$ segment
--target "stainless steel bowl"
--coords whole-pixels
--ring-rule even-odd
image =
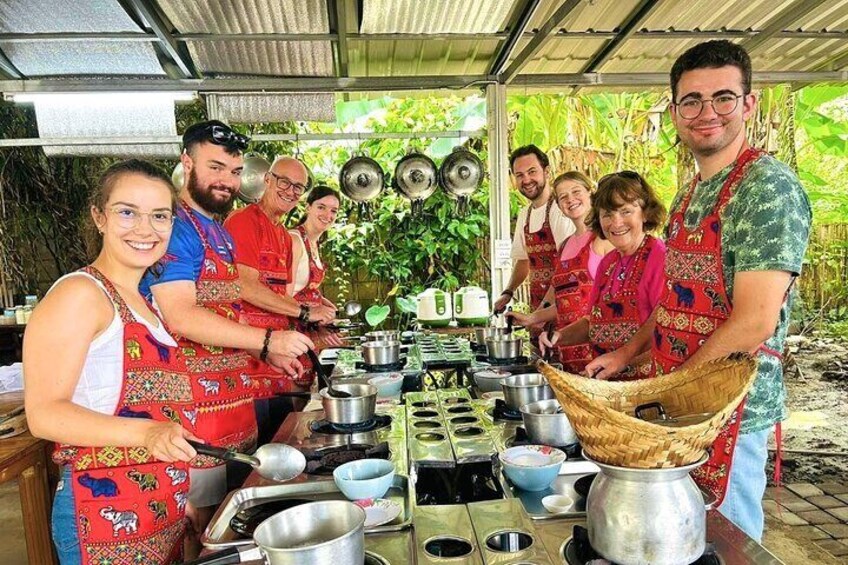
[[[300,565],[304,563],[331,563],[335,565],[350,565],[363,563],[365,558],[364,535],[365,511],[349,501],[330,500],[303,504],[280,512],[262,522],[254,531],[254,541],[262,550],[269,565]]]
[[[369,342],[384,342],[399,341],[399,332],[396,330],[384,330],[382,331],[373,331],[365,333],[366,340]]]
[[[562,407],[556,399],[548,399],[523,405],[520,410],[528,437],[534,443],[557,447],[572,445],[579,441],[566,415],[562,411]]]
[[[538,373],[528,373],[524,374],[514,375],[501,381],[501,385],[504,395],[504,399],[507,407],[513,410],[518,410],[523,406],[530,403],[554,398],[554,393],[544,377]]]
[[[395,364],[399,361],[401,345],[399,341],[370,341],[363,344],[361,348],[363,359],[366,364],[374,366],[387,365]]]
[[[475,343],[485,346],[487,338],[502,336],[506,335],[507,329],[506,327],[498,327],[488,326],[486,327],[479,327],[475,328]]]
[[[337,424],[354,424],[364,422],[374,417],[378,390],[375,386],[368,384],[339,384],[333,383],[334,390],[350,393],[351,397],[345,398],[331,397],[325,387],[319,391],[326,418],[329,422]]]
[[[522,352],[522,339],[518,338],[502,336],[490,337],[485,340],[489,357],[495,359],[513,359],[519,357]]]
[[[510,374],[502,371],[492,370],[481,370],[473,374],[474,381],[481,393],[501,391],[501,383],[503,379],[509,377]]]

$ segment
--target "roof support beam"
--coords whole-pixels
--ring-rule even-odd
[[[176,66],[180,74],[185,78],[189,78],[197,76],[189,56],[184,47],[179,44],[168,29],[165,23],[158,13],[152,0],[118,0],[127,9],[129,14],[146,22],[159,40],[159,44],[164,53]]]
[[[0,49],[0,73],[4,78],[15,79],[21,79],[25,78],[24,76]]]
[[[502,82],[507,83],[511,82],[551,36],[552,31],[558,28],[563,20],[580,5],[582,4],[582,0],[566,0],[554,13],[542,27],[536,35],[515,58],[506,70],[500,75]]]
[[[803,19],[802,18],[827,0],[799,0],[791,3],[782,11],[775,16],[768,24],[756,37],[743,41],[741,44],[749,53],[755,50],[784,30],[784,28]]]
[[[512,18],[509,25],[509,36],[499,50],[495,58],[490,65],[489,74],[499,75],[503,71],[513,52],[520,38],[524,35],[531,20],[542,0],[525,0],[516,7]]]
[[[330,32],[336,34],[336,40],[335,44],[338,64],[338,76],[343,77],[349,76],[349,68],[347,38],[347,11],[346,0],[328,0],[327,4],[329,12]]]
[[[627,39],[632,36],[638,27],[646,20],[650,13],[662,0],[642,0],[627,17],[621,26],[619,33],[610,41],[594,54],[591,60],[583,67],[581,72],[586,73],[594,72],[610,59],[620,48]]]

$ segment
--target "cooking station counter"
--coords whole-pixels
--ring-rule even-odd
[[[585,503],[573,489],[574,478],[585,475],[589,462],[573,463],[572,469],[580,468],[582,475],[567,476],[564,468],[550,491],[529,494],[511,485],[501,472],[496,453],[527,440],[520,420],[505,418],[492,401],[473,399],[466,388],[406,394],[405,406],[379,406],[376,415],[385,417],[364,432],[342,433],[322,426],[323,411],[290,414],[274,439],[305,451],[309,459],[327,450],[341,450],[355,446],[377,447],[384,443],[389,448],[379,453],[394,462],[399,478],[386,496],[404,503],[404,513],[386,526],[366,530],[366,564],[442,563],[451,565],[562,564],[584,564],[598,557],[587,543]],[[713,509],[707,513],[707,552],[696,564],[775,564],[781,562]],[[331,474],[306,473],[288,483],[277,485],[282,491],[316,488],[322,492],[317,498],[336,497]],[[539,502],[543,495],[564,492],[577,499],[571,511],[561,515],[548,515]],[[414,436],[421,434],[443,434],[439,449],[427,449],[428,442]],[[254,472],[248,479],[244,489],[274,485]],[[456,431],[471,428],[474,433],[467,438]],[[219,510],[204,538],[221,518]],[[420,422],[433,422],[422,427]]]

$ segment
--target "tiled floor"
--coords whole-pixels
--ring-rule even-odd
[[[848,558],[848,486],[833,482],[814,485],[809,483],[799,483],[786,485],[782,488],[768,487],[763,504],[766,513],[790,527],[789,535],[798,539],[808,540],[840,561]]]

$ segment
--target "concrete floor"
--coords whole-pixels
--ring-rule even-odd
[[[3,526],[0,530],[0,562],[4,565],[28,565],[23,524],[21,514],[17,483],[11,481],[0,485],[0,522]]]

